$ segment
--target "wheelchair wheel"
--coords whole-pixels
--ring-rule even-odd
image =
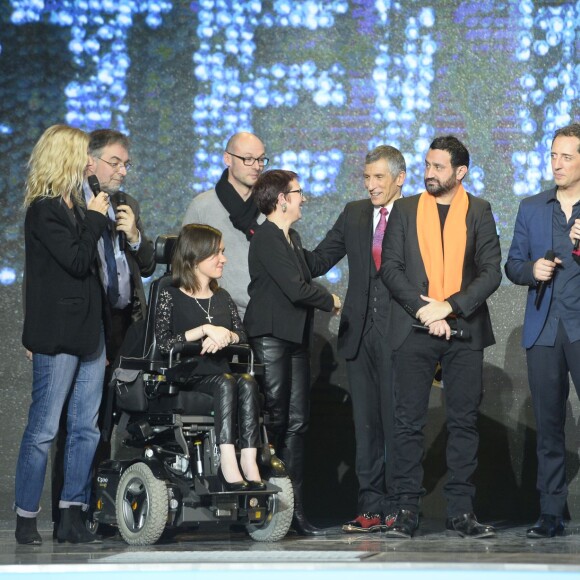
[[[289,477],[272,477],[268,481],[282,490],[276,494],[273,494],[269,500],[269,513],[265,521],[259,525],[255,524],[247,524],[247,530],[251,538],[256,541],[267,542],[279,541],[285,537],[291,525],[294,507],[294,495],[291,481]]]
[[[116,497],[116,516],[120,534],[128,545],[150,545],[156,542],[164,531],[167,522],[168,512],[168,492],[164,482],[156,478],[150,468],[143,461],[132,465],[124,472],[120,480]]]

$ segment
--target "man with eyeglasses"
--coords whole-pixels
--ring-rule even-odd
[[[106,388],[111,378],[113,362],[117,356],[131,322],[144,319],[146,315],[146,300],[142,279],[152,275],[156,267],[153,244],[145,235],[138,202],[131,196],[121,191],[124,180],[132,165],[130,161],[130,141],[123,133],[109,129],[100,129],[92,132],[89,137],[87,175],[83,188],[86,201],[95,195],[89,184],[89,176],[96,176],[100,190],[110,195],[109,226],[98,243],[99,273],[107,298],[106,326],[105,330],[107,359],[109,363],[105,373],[105,391],[99,415],[99,423],[102,429],[107,423],[107,416],[113,409],[107,410]],[[62,436],[66,429],[66,410],[64,413],[55,451],[52,486],[53,500],[53,519],[56,523],[59,517],[58,502],[62,480]],[[110,445],[102,440],[96,454],[96,464],[110,456]]]
[[[187,210],[182,225],[193,223],[207,224],[221,230],[229,261],[220,283],[229,292],[237,306],[241,317],[243,318],[249,299],[247,288],[250,281],[248,266],[249,242],[256,228],[264,219],[251,196],[251,190],[269,160],[265,155],[265,146],[256,135],[246,132],[235,133],[228,141],[223,156],[226,167],[215,187],[194,197]]]

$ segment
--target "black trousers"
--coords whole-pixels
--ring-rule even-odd
[[[214,416],[217,444],[234,444],[239,431],[239,439],[238,443],[240,448],[257,448],[259,444],[259,417],[260,409],[259,388],[254,378],[248,374],[227,374],[197,377],[192,385],[193,390],[213,396],[214,402]]]
[[[540,493],[541,513],[563,517],[567,499],[565,430],[566,410],[570,387],[568,373],[570,373],[578,395],[580,398],[580,340],[571,344],[562,325],[560,323],[554,347],[534,346],[527,350],[528,379],[531,391],[537,431],[537,453],[538,463],[537,488]]]
[[[356,358],[346,361],[352,402],[356,444],[356,472],[359,484],[358,513],[377,513],[385,515],[391,513],[395,506],[392,487],[393,465],[393,410],[394,406],[392,384],[392,351],[374,323],[364,333]]]
[[[249,339],[257,361],[265,366],[264,386],[265,406],[269,417],[268,428],[270,441],[274,444],[277,453],[284,462],[294,485],[296,507],[302,506],[302,488],[304,472],[304,439],[309,425],[311,380],[310,375],[310,354],[307,346],[268,336]]]
[[[475,488],[471,480],[477,465],[477,454],[479,439],[477,428],[478,409],[481,398],[483,351],[470,349],[459,340],[434,337],[420,330],[412,330],[403,344],[393,355],[395,407],[395,471],[394,478],[398,507],[418,512],[420,496],[424,495],[423,483],[424,428],[427,420],[428,404],[436,363],[441,361],[448,436],[446,453],[448,473],[448,479],[444,487],[448,517],[455,517],[472,511]]]

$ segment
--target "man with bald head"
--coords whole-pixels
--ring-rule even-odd
[[[248,269],[248,258],[249,242],[257,225],[265,219],[250,196],[252,187],[269,161],[265,154],[264,144],[256,135],[246,132],[235,133],[228,141],[223,156],[226,167],[214,189],[206,191],[196,196],[189,205],[183,221],[183,225],[194,223],[208,224],[222,231],[224,243],[228,257],[228,265],[219,284],[227,289],[237,306],[242,319],[248,302],[247,288],[250,281]]]

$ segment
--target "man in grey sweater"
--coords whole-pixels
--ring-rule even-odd
[[[247,289],[250,280],[248,268],[249,241],[257,225],[265,219],[260,213],[251,196],[251,189],[269,161],[265,154],[265,148],[262,142],[257,136],[247,132],[235,133],[228,141],[223,157],[226,168],[215,188],[199,194],[191,202],[184,217],[183,224],[198,223],[207,224],[218,229],[222,232],[228,259],[220,285],[228,290],[237,306],[242,320],[249,300]]]

